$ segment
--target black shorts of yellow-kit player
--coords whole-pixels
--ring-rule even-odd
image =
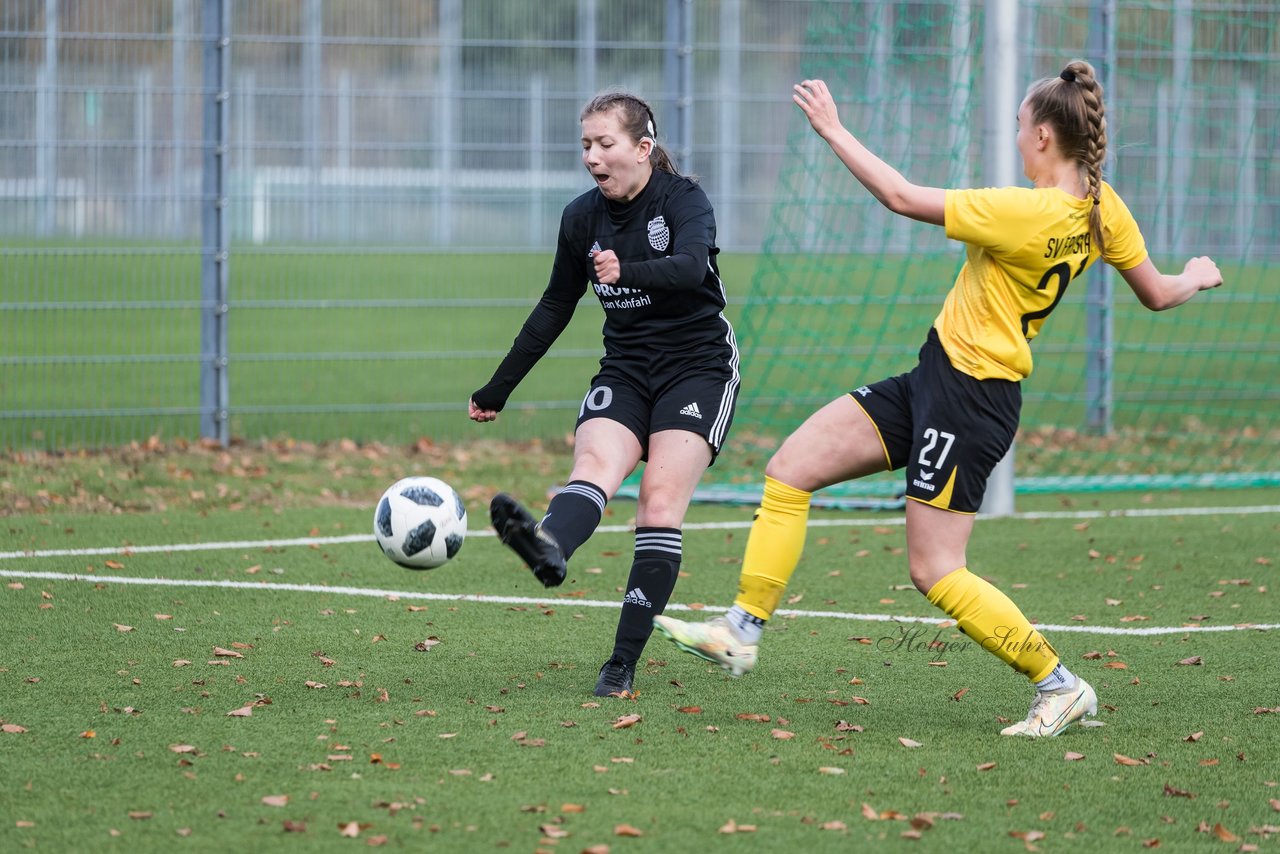
[[[932,327],[919,355],[919,364],[911,371],[849,392],[868,415],[879,433],[891,470],[906,467],[906,497],[949,511],[976,514],[981,504],[990,472],[1009,449],[1016,434],[1021,404],[1020,383],[1001,379],[979,380],[953,368]]]
[[[581,404],[576,426],[595,418],[607,418],[625,426],[637,437],[643,450],[642,459],[648,460],[649,438],[653,433],[666,430],[684,430],[702,436],[711,448],[713,464],[723,444],[733,419],[740,381],[736,363],[716,358],[702,361],[656,357],[648,360],[605,360]]]

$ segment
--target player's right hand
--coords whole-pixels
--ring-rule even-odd
[[[806,115],[815,131],[825,139],[842,127],[833,96],[823,80],[805,80],[794,85],[792,99]]]
[[[497,419],[498,414],[498,410],[490,410],[482,409],[475,404],[474,400],[469,400],[469,418],[474,421],[479,422],[491,422]]]

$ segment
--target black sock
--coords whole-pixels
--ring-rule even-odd
[[[676,584],[682,556],[682,535],[680,529],[670,528],[645,527],[636,529],[636,542],[635,555],[626,588],[615,638],[613,657],[626,662],[637,662],[653,630],[653,617],[663,612]]]
[[[572,481],[553,497],[541,524],[542,529],[554,538],[561,548],[566,560],[589,538],[599,524],[608,498],[600,488],[586,481]]]

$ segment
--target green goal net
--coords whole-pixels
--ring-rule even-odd
[[[1144,309],[1119,276],[1108,269],[1101,298],[1079,279],[1032,344],[1036,367],[1024,386],[1024,411],[1014,459],[1018,492],[1275,485],[1280,482],[1280,346],[1274,333],[1280,324],[1280,174],[1274,154],[1280,134],[1280,21],[1261,4],[1118,3],[1106,62],[1089,54],[1091,10],[1084,4],[1024,4],[1019,19],[1018,98],[1032,79],[1056,73],[1069,58],[1084,57],[1104,68],[1111,154],[1107,177],[1134,211],[1158,268],[1176,274],[1192,255],[1211,255],[1223,269],[1226,285],[1159,315]],[[744,351],[744,392],[735,426],[736,449],[712,470],[706,492],[715,498],[756,489],[771,448],[816,408],[852,388],[910,369],[959,267],[964,251],[941,231],[891,214],[870,197],[804,121],[795,121],[781,172],[764,252],[737,323]],[[848,128],[915,183],[944,187],[983,186],[983,13],[982,3],[885,4],[833,2],[815,7],[802,76],[827,80]],[[898,492],[900,476],[887,475],[823,492],[832,501],[888,501]]]

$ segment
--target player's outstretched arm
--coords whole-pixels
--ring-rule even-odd
[[[1215,262],[1207,256],[1196,256],[1187,261],[1182,272],[1176,275],[1160,273],[1149,257],[1134,268],[1119,272],[1144,306],[1153,311],[1162,311],[1183,304],[1200,291],[1221,286],[1223,279]]]
[[[793,87],[793,100],[805,114],[813,128],[828,144],[858,181],[891,211],[910,218],[936,225],[944,225],[945,189],[917,186],[863,146],[840,122],[834,100],[825,82],[818,80],[805,80]]]

